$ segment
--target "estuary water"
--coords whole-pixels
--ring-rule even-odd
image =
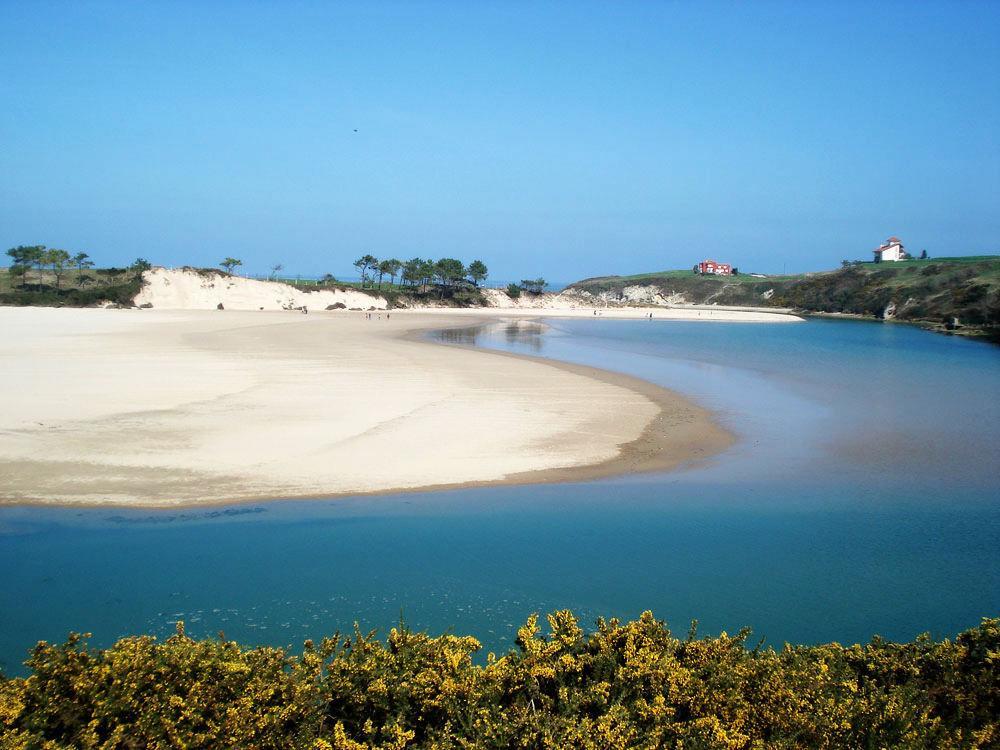
[[[293,646],[358,625],[384,633],[402,618],[412,628],[475,634],[489,651],[510,649],[518,625],[531,613],[571,607],[588,626],[597,616],[631,618],[648,609],[683,634],[695,618],[704,634],[750,626],[767,644],[866,641],[875,635],[907,640],[922,632],[948,637],[1000,612],[1000,348],[901,326],[820,320],[785,325],[572,319],[507,324],[438,334],[441,340],[587,364],[635,375],[680,391],[713,410],[740,439],[725,454],[671,473],[630,476],[578,484],[485,488],[338,500],[286,501],[175,511],[0,508],[0,670],[19,674],[27,651],[38,639],[62,640],[70,630],[92,632],[94,645],[106,645],[125,634],[168,635],[182,619],[193,636],[225,634],[242,642]],[[483,429],[470,414],[469,430]]]

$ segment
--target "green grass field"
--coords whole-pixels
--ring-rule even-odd
[[[897,266],[926,265],[936,263],[965,263],[996,260],[1000,259],[1000,256],[994,255],[977,255],[975,256],[956,256],[932,258],[920,259],[918,258],[900,261],[888,262],[882,264],[870,263],[870,265],[886,265]]]
[[[588,287],[592,285],[603,285],[612,284],[654,282],[666,279],[702,279],[708,282],[714,280],[731,284],[741,284],[762,282],[762,278],[741,272],[736,275],[725,275],[699,274],[689,270],[674,270],[622,276],[609,276],[588,278],[571,284],[570,287],[579,286]],[[806,274],[800,275],[769,275],[765,278],[772,281],[783,281],[804,278]]]
[[[716,276],[695,274],[692,269],[674,269],[655,272],[618,276],[591,277],[577,282],[570,286],[606,282],[638,282],[668,278],[716,278],[731,283],[755,283],[762,279],[758,276],[754,276],[749,272],[740,271],[739,275],[729,276]],[[867,261],[859,263],[858,267],[868,270],[877,270],[889,268],[925,267],[929,265],[953,263],[961,264],[995,260],[1000,260],[1000,256],[992,255],[977,255],[975,256],[958,256],[909,260],[893,262],[877,263]],[[765,279],[772,281],[788,281],[838,271],[840,268],[799,274],[765,274]]]

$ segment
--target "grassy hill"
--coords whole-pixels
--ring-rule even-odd
[[[808,314],[835,313],[919,323],[927,327],[1000,340],[1000,256],[967,256],[961,257],[879,263],[856,263],[837,270],[797,275],[762,277],[758,275],[716,276],[700,275],[687,270],[585,279],[571,285],[570,289],[614,300],[629,301],[628,287],[651,287],[662,296],[680,303],[776,307],[790,307]]]

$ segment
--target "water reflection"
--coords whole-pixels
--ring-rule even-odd
[[[496,345],[501,343],[534,353],[542,353],[544,346],[544,335],[548,327],[537,321],[513,320],[461,328],[449,329],[438,331],[433,334],[436,339],[445,343],[472,346],[483,346]]]
[[[432,335],[434,338],[445,343],[463,345],[473,346],[477,344],[484,326],[475,326],[466,328],[455,328],[436,331]]]

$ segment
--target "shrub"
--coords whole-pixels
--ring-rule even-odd
[[[383,643],[371,633],[336,634],[317,645],[307,640],[299,656],[275,647],[244,648],[229,640],[191,640],[180,623],[176,635],[161,644],[151,637],[124,638],[106,650],[89,649],[84,636],[73,635],[62,645],[39,644],[30,652],[28,678],[0,679],[0,746],[23,748],[239,747],[244,748],[435,748],[577,748],[581,749],[679,747],[720,748],[995,747],[1000,738],[1000,619],[988,619],[949,642],[923,636],[908,644],[875,639],[867,645],[786,646],[780,650],[747,646],[749,631],[699,638],[694,630],[680,639],[648,612],[635,621],[600,620],[588,636],[568,610],[549,614],[545,634],[534,615],[517,631],[517,649],[477,665],[472,658],[482,648],[476,638],[451,635],[435,637],[397,627]]]
[[[46,286],[40,287],[36,290],[24,289],[0,294],[0,304],[19,306],[54,306],[83,307],[94,306],[104,302],[128,306],[132,305],[135,297],[142,288],[141,277],[136,276],[129,280],[104,287],[84,289],[80,288],[58,289]]]
[[[485,300],[481,292],[477,289],[460,289],[453,294],[452,299],[459,306],[465,307],[476,306],[481,306],[485,304]]]

